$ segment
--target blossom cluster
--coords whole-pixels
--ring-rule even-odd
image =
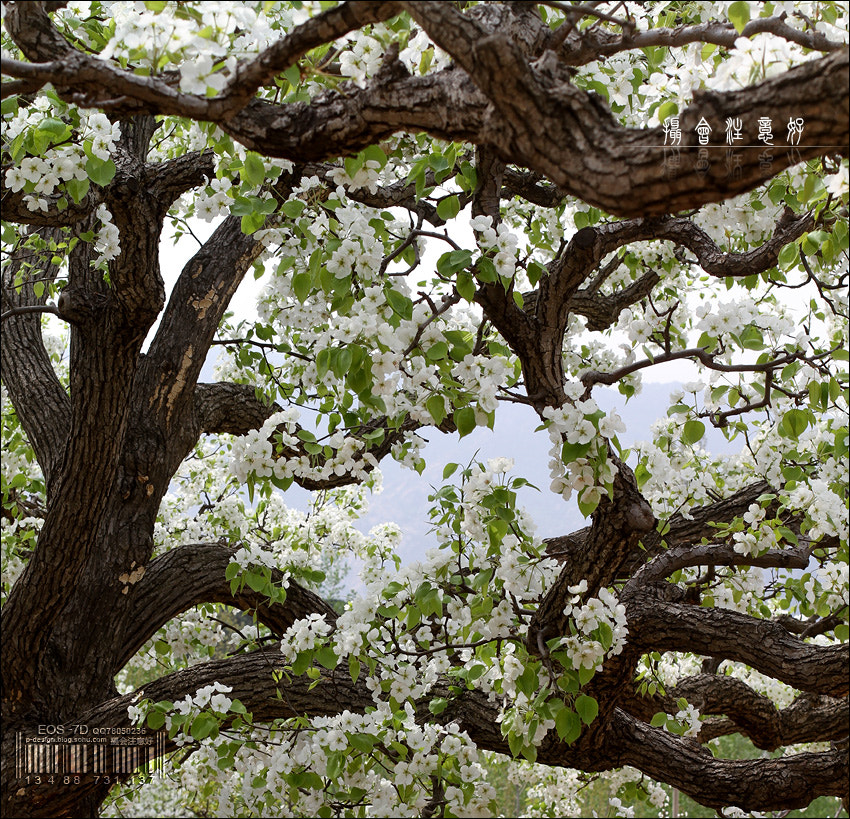
[[[176,745],[184,745],[192,742],[190,730],[193,721],[187,717],[201,711],[206,710],[222,716],[228,713],[235,702],[225,695],[232,692],[233,688],[218,682],[214,682],[197,690],[194,695],[187,694],[180,700],[175,702],[164,715],[164,728],[170,731],[177,715],[181,717],[178,723],[182,729],[175,738]],[[138,724],[144,722],[150,712],[149,701],[141,701],[144,690],[140,690],[128,708],[128,715],[131,722]]]
[[[582,595],[587,589],[587,580],[582,580],[578,585],[569,588],[572,598],[565,607],[563,613],[570,617],[576,633],[561,638],[559,648],[567,652],[574,669],[584,668],[598,670],[606,657],[619,655],[625,645],[628,630],[624,607],[610,590],[601,587],[596,598],[592,597],[581,603]]]
[[[73,198],[78,199],[87,186],[81,184],[89,179],[88,156],[103,163],[110,160],[120,136],[120,123],[111,123],[104,113],[82,109],[72,109],[59,120],[56,112],[46,100],[40,98],[33,106],[19,108],[16,116],[4,120],[4,138],[13,145],[30,130],[40,131],[57,139],[70,134],[72,124],[80,137],[74,142],[64,139],[56,147],[47,146],[37,155],[25,156],[7,170],[4,178],[6,186],[13,192],[25,191],[24,201],[30,210],[47,212],[54,200],[72,183],[76,184]]]
[[[549,461],[552,491],[562,495],[567,501],[575,490],[579,496],[579,503],[594,509],[602,496],[609,494],[617,469],[616,464],[608,455],[608,447],[603,439],[615,436],[617,432],[624,431],[625,427],[617,413],[603,414],[593,398],[565,403],[560,408],[548,407],[543,411],[543,416],[548,422],[549,437],[552,443]]]
[[[740,554],[748,556],[755,556],[775,547],[777,543],[775,532],[769,523],[763,522],[766,514],[765,510],[759,503],[753,503],[749,507],[747,512],[743,516],[743,520],[749,527],[747,531],[733,533],[733,539],[735,543],[734,550]]]
[[[502,277],[513,277],[516,266],[516,252],[519,239],[503,221],[493,228],[493,220],[491,216],[480,215],[470,220],[470,225],[476,233],[476,239],[479,249],[490,257],[498,275]]]

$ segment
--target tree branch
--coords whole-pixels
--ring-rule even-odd
[[[659,527],[643,536],[640,542],[642,549],[633,550],[621,567],[619,578],[630,576],[655,555],[664,554],[665,545],[685,547],[697,543],[704,537],[708,538],[716,536],[716,530],[709,523],[727,523],[743,514],[758,497],[773,490],[766,481],[757,481],[742,488],[726,499],[688,509],[687,514],[677,513],[666,522],[667,530],[663,537],[658,532]],[[571,534],[550,538],[545,541],[547,554],[561,561],[571,563],[592,559],[588,551],[588,538],[592,527],[586,527]]]
[[[33,314],[51,314],[63,319],[57,308],[53,305],[30,305],[12,308],[0,314],[0,321],[4,321],[8,318],[18,315]]]
[[[390,453],[394,444],[403,440],[405,435],[422,427],[421,423],[408,419],[395,426],[388,417],[378,417],[348,432],[355,438],[368,441],[361,455],[371,456],[360,460],[359,470],[338,473],[330,468],[323,470],[330,460],[323,454],[310,454],[301,440],[275,451],[274,457],[298,461],[308,460],[312,466],[309,474],[302,474],[296,469],[291,478],[294,482],[306,489],[315,491],[348,485],[362,479],[356,472],[371,472],[376,464]],[[226,433],[242,435],[260,427],[272,414],[281,410],[277,404],[269,406],[258,400],[253,386],[223,383],[199,384],[194,393],[195,423],[200,433]],[[383,437],[376,443],[371,443],[366,436],[379,430],[383,431]],[[446,419],[438,428],[444,431],[454,431],[453,421]],[[295,424],[296,437],[301,427]]]
[[[641,538],[654,529],[655,519],[649,505],[639,492],[632,470],[623,462],[616,458],[617,472],[614,481],[613,498],[603,497],[592,515],[593,523],[586,535],[582,549],[573,551],[555,583],[540,603],[529,625],[527,640],[529,652],[546,655],[542,647],[547,640],[568,634],[568,617],[564,613],[565,607],[574,595],[568,589],[584,578],[587,582],[586,597],[593,597],[602,586],[610,585],[619,576],[623,563],[638,546]]]
[[[732,543],[710,544],[692,544],[671,548],[655,557],[635,574],[627,583],[626,590],[636,590],[642,586],[661,582],[679,569],[696,566],[733,566],[737,565],[770,568],[805,569],[808,565],[813,546],[782,549],[771,549],[757,556],[743,554],[736,552]]]
[[[634,766],[656,779],[666,782],[679,789],[701,804],[715,808],[733,805],[746,811],[781,810],[807,807],[817,796],[829,795],[847,798],[848,758],[846,751],[830,751],[819,753],[806,753],[775,759],[739,760],[715,759],[696,742],[690,742],[650,726],[617,708],[606,744],[612,754],[617,754],[621,764]]]
[[[619,34],[597,27],[580,31],[573,28],[557,47],[557,55],[567,65],[579,66],[629,50],[650,47],[681,47],[696,42],[716,44],[728,49],[734,48],[738,38],[748,39],[759,33],[770,33],[809,49],[827,52],[836,51],[844,47],[842,43],[831,41],[819,31],[805,32],[791,27],[779,17],[751,19],[740,34],[730,22],[713,21],[674,28],[659,28],[646,31],[632,31]],[[559,29],[553,33],[553,39],[559,38]]]
[[[144,111],[212,121],[249,149],[299,162],[352,154],[399,131],[424,131],[441,138],[489,146],[507,162],[518,163],[548,177],[557,187],[613,214],[631,216],[677,212],[744,193],[799,161],[827,154],[846,154],[850,125],[848,53],[842,49],[739,92],[702,92],[679,116],[683,136],[681,172],[674,178],[663,175],[657,146],[663,143],[661,129],[632,130],[621,127],[603,102],[571,84],[569,72],[552,51],[542,53],[543,35],[538,32],[521,48],[510,38],[528,33],[528,15],[500,14],[502,29],[490,30],[483,15],[464,14],[451,4],[421,1],[401,4],[441,47],[450,53],[465,71],[447,70],[422,77],[410,77],[399,62],[390,62],[366,88],[322,95],[309,103],[275,105],[255,98],[237,113],[216,113],[214,100],[178,93],[162,79],[137,76],[70,49],[35,4],[17,4],[7,18],[18,42],[32,60],[45,51],[63,62],[43,71],[64,98],[90,106],[110,107],[115,113]],[[756,119],[763,116],[784,123],[792,116],[805,118],[806,144],[779,146],[769,168],[759,160],[760,149],[741,149],[740,171],[730,178],[718,161],[701,174],[695,126],[703,116],[713,130],[708,150],[724,149],[724,123],[729,116],[743,119],[743,143],[757,145]],[[21,25],[42,14],[34,33],[27,34]],[[529,64],[526,52],[543,55]]]
[[[155,633],[167,622],[195,605],[206,602],[221,603],[244,611],[255,612],[258,620],[279,637],[297,620],[314,612],[325,615],[329,623],[334,623],[337,615],[332,607],[316,594],[292,581],[288,583],[286,604],[269,605],[268,599],[247,587],[235,595],[231,594],[229,581],[225,580],[225,572],[235,549],[221,543],[194,543],[180,546],[151,561],[141,579],[132,587],[131,616],[127,618],[125,631],[121,640],[122,652],[116,659],[116,674]],[[272,570],[272,582],[279,583],[284,578],[280,571]]]
[[[759,274],[777,265],[779,253],[784,246],[792,242],[814,227],[814,219],[811,213],[796,215],[789,207],[775,225],[773,236],[761,246],[744,253],[724,253],[712,239],[700,228],[688,219],[670,219],[662,220],[655,238],[667,239],[694,252],[703,270],[715,277],[740,277]]]
[[[805,742],[822,742],[844,738],[850,728],[850,711],[847,699],[807,694],[799,695],[788,708],[778,709],[770,698],[756,692],[742,680],[722,674],[701,674],[683,679],[663,696],[637,697],[625,707],[628,712],[648,722],[657,711],[675,714],[679,707],[676,700],[683,698],[699,710],[703,725],[697,740],[704,743],[719,736],[737,733],[747,736],[757,748],[773,751],[783,746]],[[713,715],[725,715],[726,719],[705,719]]]
[[[761,672],[801,690],[837,697],[846,696],[848,691],[847,665],[848,657],[848,644],[824,647],[805,643],[790,634],[778,623],[761,620],[731,610],[708,608],[664,601],[647,590],[623,592],[621,601],[626,607],[630,644],[646,651],[673,651],[725,658],[744,663]]]
[[[69,397],[57,376],[44,346],[39,313],[56,311],[44,305],[51,283],[59,273],[59,268],[50,261],[47,251],[33,251],[21,242],[13,252],[2,274],[2,298],[3,342],[0,346],[0,360],[2,364],[2,380],[39,462],[47,484],[48,498],[52,499],[55,481],[69,431],[71,410]],[[29,234],[46,242],[62,238],[60,229],[39,228]],[[43,288],[41,296],[36,297],[33,282],[35,278],[41,279]],[[23,280],[19,289],[14,283],[19,275]]]
[[[226,433],[236,435],[244,435],[251,431],[259,428],[269,416],[280,409],[277,405],[267,405],[257,399],[254,386],[222,382],[208,384],[202,383],[197,385],[194,394],[194,414],[201,433]]]
[[[453,56],[488,98],[497,117],[491,116],[494,133],[488,140],[506,161],[519,162],[542,173],[568,192],[618,215],[668,213],[727,198],[749,190],[787,166],[819,152],[845,154],[849,127],[835,128],[828,120],[848,112],[847,52],[841,48],[832,56],[811,62],[745,90],[723,94],[702,93],[679,115],[683,137],[681,174],[674,178],[662,179],[660,158],[649,149],[664,144],[660,129],[630,132],[618,125],[605,104],[571,84],[569,71],[551,51],[529,65],[519,45],[512,41],[510,30],[491,30],[485,23],[447,3],[421,2],[402,4],[437,44]],[[725,118],[740,116],[746,124],[743,145],[758,145],[754,112],[785,123],[791,115],[805,117],[808,146],[783,151],[770,168],[759,168],[758,149],[742,151],[740,174],[730,180],[715,162],[705,174],[698,173],[695,126],[703,116],[712,127],[711,147],[721,147]],[[708,191],[722,182],[726,191]],[[578,174],[582,164],[586,175],[583,181]],[[606,194],[616,191],[619,202]],[[793,114],[802,105],[809,110]]]
[[[62,194],[30,194],[22,190],[14,191],[9,187],[4,186],[2,196],[3,219],[14,223],[39,227],[77,226],[93,213],[105,198],[105,189],[93,184],[79,203]],[[43,211],[40,206],[29,207],[28,202],[42,202],[47,207]],[[7,163],[2,169],[3,178],[12,165]],[[58,204],[60,199],[65,199],[65,207],[60,211]]]

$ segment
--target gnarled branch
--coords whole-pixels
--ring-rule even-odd
[[[730,610],[709,608],[664,601],[647,589],[622,595],[628,622],[630,644],[646,651],[675,651],[724,658],[744,663],[761,672],[801,690],[836,697],[846,696],[848,691],[847,665],[848,659],[848,644],[825,647],[809,644],[790,634],[778,623],[762,620]]]
[[[220,543],[196,543],[182,545],[151,561],[142,577],[132,588],[132,616],[127,619],[125,632],[121,641],[123,653],[116,659],[116,674],[144,644],[167,622],[193,606],[206,602],[220,603],[246,611],[256,612],[258,620],[279,636],[296,620],[313,613],[324,614],[331,624],[337,619],[334,609],[320,597],[294,582],[288,583],[286,604],[269,604],[268,599],[247,588],[233,595],[224,574],[236,549]],[[278,583],[283,579],[281,572],[273,570],[272,581]]]

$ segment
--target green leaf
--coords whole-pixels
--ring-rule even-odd
[[[301,68],[296,64],[289,67],[283,74],[287,81],[293,88],[297,88],[301,81]]]
[[[312,771],[303,771],[291,774],[287,777],[287,781],[294,787],[299,788],[307,788],[319,791],[323,790],[324,784],[318,774]]]
[[[437,697],[432,700],[429,704],[429,711],[436,716],[444,711],[448,704],[448,699]]]
[[[407,297],[392,288],[388,288],[385,293],[387,301],[395,313],[405,320],[410,320],[412,317],[412,301]]]
[[[750,6],[748,2],[739,1],[731,4],[727,10],[727,14],[728,18],[740,35],[750,19]]]
[[[351,365],[353,357],[351,350],[347,347],[341,348],[334,348],[331,352],[330,366],[332,371],[338,378],[342,378],[348,371]]]
[[[218,720],[210,714],[202,712],[194,719],[190,731],[192,737],[197,740],[201,740],[209,736],[218,726]]]
[[[16,95],[2,100],[2,104],[0,104],[0,114],[4,115],[16,115],[18,111],[18,99]]]
[[[531,699],[539,684],[538,675],[536,669],[530,665],[525,667],[521,675],[517,678],[516,683],[518,689]]]
[[[78,180],[76,179],[72,179],[65,182],[65,186],[66,190],[76,204],[82,201],[82,200],[89,191],[90,185],[89,179]]]
[[[434,420],[435,424],[440,425],[443,421],[447,414],[445,406],[445,401],[442,395],[432,395],[426,400],[425,404],[426,408]]]
[[[361,668],[361,662],[353,655],[349,655],[349,670],[352,681],[352,683],[356,684]]]
[[[527,276],[532,286],[536,286],[537,283],[546,270],[542,265],[534,261],[528,262],[527,271]]]
[[[315,358],[318,379],[321,379],[327,372],[330,366],[331,350],[327,348],[319,351]]]
[[[524,743],[523,742],[523,737],[512,733],[508,735],[508,742],[511,753],[514,757],[520,756]]]
[[[62,139],[68,130],[69,130],[67,124],[58,119],[49,117],[41,121],[38,126],[38,130],[46,133],[57,139]]]
[[[240,175],[242,179],[252,186],[260,185],[265,180],[265,168],[262,158],[256,153],[249,151],[246,155],[242,171]]]
[[[375,161],[379,163],[380,168],[383,168],[387,162],[387,156],[379,145],[370,145],[363,151],[364,161]]]
[[[112,159],[102,160],[95,157],[87,160],[85,169],[90,180],[101,187],[105,186],[111,182],[115,175],[116,171],[116,167]]]
[[[596,498],[588,502],[584,502],[583,500],[579,499],[577,503],[580,512],[585,518],[590,516],[597,508],[601,499],[602,498]],[[581,499],[584,493],[582,493]]]
[[[798,249],[796,243],[792,242],[784,246],[778,255],[778,263],[780,267],[787,270],[790,267],[796,263],[798,256]]]
[[[327,765],[326,774],[329,779],[334,779],[338,778],[344,769],[345,757],[344,751],[335,751],[327,755]]]
[[[795,409],[789,409],[782,418],[781,428],[787,432],[788,436],[797,439],[804,432],[808,425],[808,416],[803,410]]]
[[[821,385],[819,382],[811,381],[808,386],[809,400],[812,407],[816,409],[820,403],[821,389]]]
[[[298,218],[304,210],[305,204],[302,200],[294,199],[284,203],[281,208],[282,212],[289,218]]]
[[[255,209],[255,202],[248,198],[241,196],[237,196],[231,204],[229,208],[231,214],[239,216],[244,216],[253,213]]]
[[[650,723],[652,727],[660,727],[666,724],[668,719],[668,715],[664,712],[661,711],[654,714],[652,718]]]
[[[425,357],[430,361],[439,361],[445,359],[448,355],[448,346],[444,341],[439,341],[429,347],[425,352]]]
[[[292,665],[292,673],[296,676],[300,676],[311,666],[313,658],[313,651],[303,651],[298,654]]]
[[[760,329],[753,325],[747,325],[740,335],[741,346],[746,349],[755,350],[761,350],[765,348],[763,336]]]
[[[357,750],[366,753],[370,752],[372,749],[380,740],[376,737],[372,735],[363,733],[358,733],[351,736],[350,741],[350,745]]]
[[[474,410],[470,407],[466,407],[455,410],[453,416],[460,438],[464,437],[472,432],[476,426]]]
[[[152,711],[147,714],[146,722],[148,727],[152,730],[159,730],[165,725],[165,714],[160,711]]]
[[[584,723],[588,725],[592,723],[596,718],[598,714],[598,702],[593,698],[584,694],[580,694],[575,701],[575,708]]]
[[[474,280],[470,273],[463,271],[457,276],[456,287],[459,295],[471,304],[474,300],[476,289]]]
[[[243,234],[247,235],[251,235],[259,229],[260,229],[265,221],[265,215],[261,212],[253,212],[241,217],[241,229]]]
[[[578,714],[566,707],[559,711],[555,719],[555,725],[559,738],[567,744],[571,744],[579,738],[581,731],[581,721]]]
[[[295,275],[292,282],[293,289],[296,296],[300,303],[304,303],[312,288],[312,279],[309,273],[303,272]]]
[[[454,463],[449,463],[444,467],[443,474],[443,480],[447,480],[458,468],[460,464]]]
[[[678,105],[675,101],[669,100],[660,105],[657,112],[658,120],[662,123],[670,117],[678,113]]]
[[[460,203],[459,199],[456,195],[452,195],[441,200],[437,206],[437,215],[443,220],[448,221],[454,218],[460,211]]]
[[[691,445],[701,440],[705,432],[705,425],[702,421],[692,419],[686,422],[683,429],[682,440],[686,445]]]
[[[485,666],[480,663],[477,663],[468,669],[467,680],[473,681],[479,678],[483,675],[486,670]]]
[[[467,267],[470,263],[472,259],[472,252],[468,250],[458,250],[444,253],[437,262],[437,272],[445,278],[449,278],[459,271]]]
[[[494,264],[490,258],[483,256],[477,260],[475,267],[475,272],[478,279],[483,282],[488,283],[496,283],[498,276]]]
[[[324,647],[317,651],[315,656],[317,661],[323,666],[329,670],[335,669],[339,659],[331,647]]]
[[[561,458],[564,463],[567,464],[585,456],[590,449],[592,443],[578,444],[571,444],[565,441],[561,450]]]
[[[266,588],[268,581],[264,575],[256,572],[245,572],[245,580],[248,586],[254,591],[259,593]]]

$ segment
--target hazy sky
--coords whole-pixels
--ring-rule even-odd
[[[428,443],[423,452],[427,465],[422,477],[387,458],[380,464],[384,479],[384,491],[371,499],[369,512],[360,522],[358,528],[365,532],[378,523],[393,521],[401,527],[404,537],[400,552],[405,563],[418,559],[437,543],[429,534],[427,497],[442,481],[443,467],[450,462],[467,463],[474,458],[483,461],[501,455],[515,460],[513,473],[531,481],[540,491],[528,488],[521,493],[519,501],[533,515],[541,538],[566,534],[585,525],[574,500],[567,502],[549,490],[549,439],[545,431],[534,433],[540,421],[529,407],[507,403],[497,410],[495,431],[479,428],[463,439],[431,429],[421,430]],[[619,437],[624,447],[650,437],[650,426],[667,409],[669,393],[683,382],[697,377],[696,369],[688,362],[673,362],[643,370],[643,390],[628,403],[615,389],[597,387],[592,395],[606,412],[616,408],[628,430]],[[175,245],[167,238],[161,246],[161,265],[168,292],[185,264],[199,245],[187,234]],[[255,300],[260,287],[250,272],[230,304],[236,320],[256,318]],[[306,511],[310,494],[294,485],[285,495],[288,504]],[[217,224],[191,220],[192,231],[204,242]],[[706,446],[729,451],[730,446],[720,434],[709,428]],[[212,380],[212,365],[222,349],[213,347],[200,380]]]

